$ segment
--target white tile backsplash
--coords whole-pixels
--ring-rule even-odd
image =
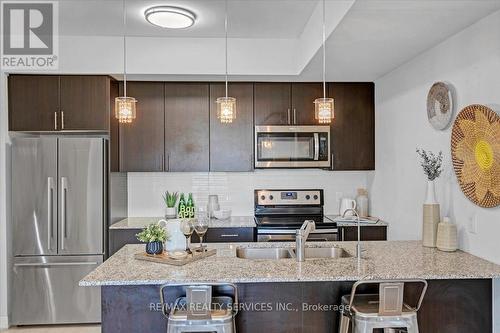
[[[367,180],[371,172],[367,171],[351,172],[335,172],[310,169],[312,170],[257,170],[253,172],[219,173],[128,173],[128,217],[148,217],[164,215],[164,205],[161,195],[167,190],[187,193],[192,192],[197,205],[206,205],[208,198],[208,194],[218,194],[221,207],[232,209],[232,214],[236,216],[244,216],[253,215],[254,189],[268,188],[279,189],[307,189],[314,188],[325,189],[325,214],[335,214],[339,211],[335,193],[340,192],[345,196],[355,197],[357,187],[367,187]]]

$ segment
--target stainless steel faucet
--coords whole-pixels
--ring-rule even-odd
[[[312,220],[305,220],[301,228],[296,230],[296,259],[299,263],[305,260],[305,244],[310,233],[311,232],[315,230],[315,222]]]
[[[354,209],[350,208],[345,210],[342,216],[342,218],[345,218],[346,213],[351,212],[356,216],[357,220],[357,238],[356,255],[358,260],[361,259],[361,251],[362,253],[360,237],[361,235],[361,231],[360,218],[358,212]]]

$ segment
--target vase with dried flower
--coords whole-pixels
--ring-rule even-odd
[[[435,188],[435,181],[440,175],[442,171],[442,163],[443,155],[441,151],[437,154],[423,150],[417,149],[417,153],[421,159],[421,165],[425,174],[427,177],[427,188],[426,197],[423,206],[423,228],[422,241],[424,246],[429,247],[436,247],[437,233],[440,220],[440,206],[436,199]]]

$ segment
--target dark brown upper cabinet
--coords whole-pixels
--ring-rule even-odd
[[[109,131],[109,115],[111,107],[110,100],[110,78],[106,76],[77,76],[9,75],[9,131],[59,131],[64,130],[87,131]]]
[[[323,87],[322,83],[292,83],[291,88],[292,93],[291,95],[292,125],[318,125],[318,122],[315,118],[315,111],[314,100],[323,96]]]
[[[9,75],[8,80],[9,126],[9,131],[53,131],[57,129],[57,120],[59,108],[59,76],[17,75]]]
[[[60,109],[61,129],[66,130],[97,130],[106,131],[109,129],[110,91],[110,79],[104,76],[60,76]]]
[[[165,171],[179,172],[188,171],[209,171],[209,165],[209,83],[194,83],[172,82],[165,85]]]
[[[250,83],[230,83],[228,89],[228,95],[232,97],[236,98],[236,119],[231,123],[223,125],[217,117],[217,110],[216,99],[225,95],[225,87],[224,83],[212,83],[210,86],[210,170],[223,172],[234,171],[251,171],[253,168],[253,95],[254,84]]]
[[[132,172],[163,171],[165,167],[164,148],[164,105],[165,101],[164,94],[164,83],[160,82],[127,82],[127,95],[137,99],[136,110],[136,118],[130,123],[119,125],[119,170],[122,172]],[[123,94],[123,84],[120,84],[120,95]],[[111,146],[116,147],[112,141]]]
[[[292,123],[291,96],[291,83],[267,83],[257,82],[254,86],[255,125],[288,125]]]
[[[314,117],[314,100],[323,96],[322,83],[255,83],[255,94],[254,98],[255,108],[255,125],[316,125],[317,123]]]
[[[332,170],[371,170],[375,169],[375,134],[374,85],[371,81],[363,83],[329,83],[329,97],[334,98],[335,108],[335,117],[332,121],[331,128],[331,146],[333,162]]]

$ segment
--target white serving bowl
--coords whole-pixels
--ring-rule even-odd
[[[213,214],[216,219],[222,220],[229,219],[231,216],[231,210],[227,210],[221,209],[223,210],[215,210],[214,209]]]

